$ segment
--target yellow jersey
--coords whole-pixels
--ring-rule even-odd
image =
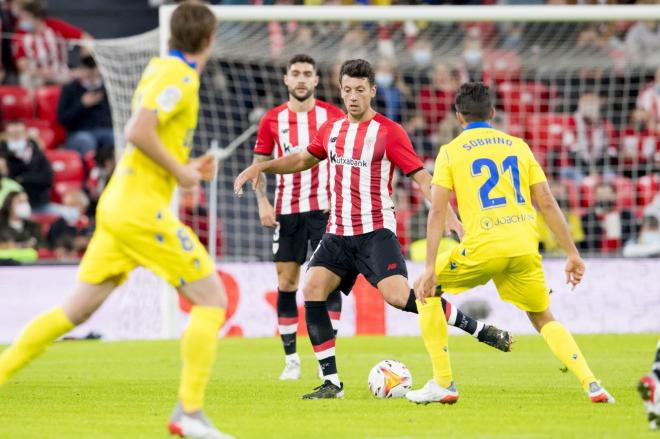
[[[440,149],[436,162],[432,183],[455,191],[457,199],[459,213],[465,229],[465,235],[461,244],[461,254],[477,261],[501,257],[514,257],[538,252],[539,236],[537,228],[537,213],[533,205],[530,193],[530,186],[546,180],[545,174],[526,143],[520,139],[492,128],[487,122],[474,122],[467,125],[461,134]]]
[[[132,105],[133,113],[142,107],[156,112],[158,119],[157,133],[165,148],[182,164],[187,162],[192,145],[193,134],[197,124],[199,101],[198,95],[199,85],[199,76],[194,67],[186,62],[181,55],[174,54],[173,56],[153,58],[146,67],[133,96]],[[155,209],[168,208],[176,181],[174,177],[133,145],[128,144],[107,187],[99,200],[98,210],[102,212],[128,214],[150,213]]]

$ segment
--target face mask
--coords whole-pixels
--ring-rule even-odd
[[[432,55],[430,51],[424,50],[417,50],[413,52],[412,56],[413,60],[417,65],[422,66],[426,66],[430,64],[431,62]]]
[[[18,25],[19,29],[25,32],[33,32],[35,28],[33,23],[28,21],[20,21]]]
[[[73,224],[78,220],[80,216],[80,212],[78,208],[72,207],[66,207],[68,208],[62,210],[61,215],[64,220],[69,224]]]
[[[477,49],[469,49],[464,52],[463,53],[463,57],[466,63],[470,65],[474,65],[478,64],[481,60],[482,56],[481,51]]]
[[[98,79],[93,81],[85,80],[81,81],[81,84],[85,89],[90,90],[95,90],[99,89],[103,86],[103,82],[102,79]]]
[[[15,206],[15,215],[22,219],[26,219],[30,217],[32,212],[31,211],[31,207],[29,203],[27,202],[21,202]]]
[[[642,232],[640,235],[639,242],[643,244],[653,244],[660,243],[660,231],[649,231],[645,232]]]
[[[27,141],[26,139],[23,139],[19,140],[8,140],[7,142],[7,146],[9,150],[16,154],[18,154],[22,153],[25,149],[27,145]]]
[[[378,85],[382,87],[387,88],[391,86],[394,80],[394,78],[392,74],[388,73],[376,73],[375,76],[375,80]]]

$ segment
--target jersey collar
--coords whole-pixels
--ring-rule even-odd
[[[180,59],[193,69],[196,69],[197,65],[197,63],[196,62],[192,62],[186,59],[185,56],[182,51],[181,51],[177,49],[170,49],[168,53],[169,56],[175,57]]]
[[[487,122],[480,121],[478,122],[471,122],[466,125],[463,129],[463,131],[464,131],[477,128],[492,128],[492,126]]]

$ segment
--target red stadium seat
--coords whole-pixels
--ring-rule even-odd
[[[35,93],[36,107],[36,113],[38,118],[49,122],[51,127],[55,133],[55,140],[56,144],[62,143],[66,137],[66,130],[59,123],[57,117],[57,107],[61,91],[61,86],[42,86],[37,89]]]
[[[84,176],[84,170],[82,161],[78,153],[74,151],[64,150],[47,150],[45,153],[52,166],[55,175],[54,182],[75,182],[82,183]]]
[[[45,149],[52,149],[57,146],[56,141],[56,134],[52,127],[50,122],[44,120],[38,119],[25,119],[24,122],[30,134],[35,136],[39,138],[44,146]]]
[[[83,183],[78,181],[60,181],[54,183],[53,188],[51,194],[51,200],[56,203],[61,202],[63,196],[68,192],[74,190],[81,190],[83,186]]]
[[[571,115],[558,113],[539,113],[530,115],[525,118],[526,133],[525,137],[530,147],[534,152],[537,159],[543,165],[548,162],[548,151],[557,151],[561,152],[564,148],[565,136],[572,131],[573,121]]]
[[[606,180],[613,183],[616,189],[617,202],[616,207],[617,210],[628,209],[632,209],[634,206],[634,198],[633,185],[631,180],[625,177],[617,176]],[[604,179],[601,177],[590,177],[592,176],[583,178],[580,184],[581,205],[584,209],[593,206],[595,199],[595,192],[596,186]]]
[[[504,82],[497,87],[498,94],[502,101],[502,106],[504,110],[511,115],[527,115],[537,113],[545,113],[549,111],[551,94],[549,88],[545,85],[541,83],[522,83]]]
[[[5,85],[0,87],[0,111],[2,115],[2,119],[6,121],[9,120],[31,118],[34,116],[34,102],[28,89],[19,86]]]
[[[637,205],[642,208],[651,203],[656,195],[660,189],[660,178],[657,174],[654,174],[641,177],[637,180],[636,185]]]
[[[42,236],[46,236],[53,222],[55,222],[60,216],[56,214],[36,213],[31,216],[31,220],[35,221],[40,225],[41,229]]]

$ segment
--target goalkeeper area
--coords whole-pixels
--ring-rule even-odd
[[[436,404],[417,406],[404,399],[377,400],[371,394],[367,386],[367,376],[371,367],[383,359],[396,359],[405,363],[412,372],[414,386],[418,387],[432,374],[426,354],[420,337],[355,337],[338,341],[346,395],[343,400],[302,401],[299,396],[316,384],[316,362],[309,344],[300,339],[303,374],[299,382],[281,382],[277,380],[281,364],[281,347],[276,339],[227,339],[222,342],[207,394],[206,412],[220,428],[244,439],[363,438],[519,438],[544,437],[652,438],[658,435],[648,431],[633,384],[648,367],[649,348],[658,340],[654,335],[596,335],[575,338],[617,399],[617,404],[592,405],[584,396],[574,376],[560,371],[561,364],[551,354],[540,336],[518,337],[513,353],[504,354],[474,342],[468,337],[452,337],[452,358],[461,396],[459,403],[452,406]],[[179,370],[178,343],[174,341],[145,342],[60,342],[6,385],[0,399],[1,437],[28,439],[108,438],[145,439],[167,437],[163,424],[171,409]]]

